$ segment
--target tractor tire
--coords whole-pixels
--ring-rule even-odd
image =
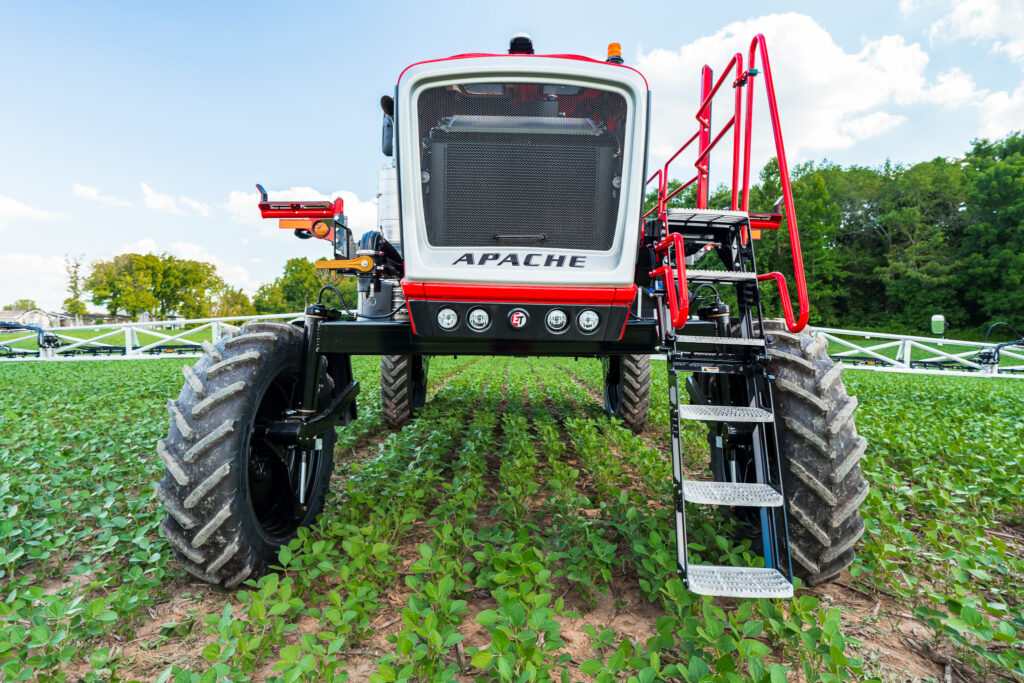
[[[769,341],[768,373],[773,376],[773,398],[782,467],[783,488],[788,502],[789,538],[794,573],[811,586],[833,581],[855,558],[855,545],[866,529],[858,509],[870,490],[861,472],[860,461],[866,449],[866,440],[858,434],[852,417],[858,401],[847,393],[841,377],[842,366],[834,364],[827,353],[827,342],[808,333],[792,334],[780,320],[765,321],[764,331]]]
[[[381,381],[382,414],[385,424],[391,429],[399,429],[404,426],[412,419],[415,408],[422,407],[425,403],[428,384],[428,371],[429,359],[421,356],[391,355],[382,355],[381,360]]]
[[[311,525],[322,509],[331,474],[336,433],[332,428],[323,434],[319,449],[304,451],[276,446],[256,437],[258,425],[278,419],[293,405],[303,347],[303,328],[279,322],[248,322],[235,337],[213,344],[203,342],[204,356],[192,367],[183,367],[186,382],[177,400],[169,401],[170,425],[168,436],[156,445],[165,470],[155,488],[168,514],[161,526],[179,561],[191,574],[208,583],[233,588],[248,579],[258,577],[276,562],[279,548],[295,537],[299,527]],[[306,457],[305,505],[299,504],[295,490],[300,476],[302,455]],[[322,401],[330,395],[331,380],[324,375],[321,386]]]
[[[650,359],[648,355],[631,354],[619,356],[607,356],[602,358],[604,370],[604,401],[607,414],[621,420],[633,433],[639,433],[645,425],[649,408],[651,379],[650,374]]]

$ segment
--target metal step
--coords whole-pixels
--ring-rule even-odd
[[[675,340],[677,344],[714,344],[738,346],[744,346],[765,347],[765,340],[761,338],[718,337],[712,336],[678,335]]]
[[[738,423],[769,423],[774,421],[773,415],[770,411],[758,408],[748,407],[704,405],[685,404],[678,407],[680,419]]]
[[[723,482],[683,481],[683,496],[686,501],[699,504],[753,507],[781,507],[783,503],[783,496],[771,486],[767,484],[758,484]]]
[[[736,282],[756,280],[758,274],[750,272],[729,271],[721,270],[710,270],[688,269],[686,275],[688,281]]]
[[[679,208],[677,209],[670,209],[665,213],[669,224],[674,227],[682,225],[705,228],[710,227],[727,227],[746,224],[750,219],[747,212],[725,210],[719,210],[688,208]]]
[[[788,598],[793,596],[793,585],[778,569],[717,566],[705,565],[688,565],[686,578],[689,590],[698,594],[712,596],[724,596],[742,598]]]

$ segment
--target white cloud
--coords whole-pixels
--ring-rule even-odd
[[[210,216],[210,205],[185,196],[180,196],[177,200],[170,195],[158,192],[144,182],[140,184],[143,193],[145,205],[152,210],[178,215],[192,213],[206,217]]]
[[[98,188],[81,184],[76,182],[72,186],[72,191],[74,196],[114,206],[131,206],[131,202],[102,194]]]
[[[899,0],[899,8],[902,15],[907,16],[915,12],[920,8],[921,0]]]
[[[150,209],[167,213],[178,214],[182,213],[173,197],[169,195],[159,193],[154,190],[144,182],[140,184],[143,193],[145,205]]]
[[[174,254],[182,258],[209,263],[216,267],[218,275],[231,286],[239,288],[251,295],[255,293],[260,284],[253,279],[247,269],[242,266],[228,263],[219,257],[209,252],[204,246],[186,242],[172,242],[169,246]]]
[[[990,52],[1004,54],[1013,60],[1024,64],[1024,5],[1018,0],[957,0],[948,13],[932,24],[929,32],[932,39],[954,41],[963,39],[990,44]]]
[[[1000,138],[1011,132],[1024,129],[1024,84],[1011,93],[1003,91],[991,94],[982,101],[979,107],[979,111],[981,118],[980,136],[988,138]]]
[[[183,206],[202,216],[207,217],[210,215],[210,206],[207,204],[182,195],[179,200]]]
[[[19,221],[49,221],[66,219],[69,217],[62,213],[35,208],[8,197],[0,196],[0,230],[10,226]]]
[[[59,311],[67,295],[66,288],[67,283],[63,257],[33,253],[9,253],[0,252],[0,303],[6,305],[23,298],[32,299],[43,309],[49,311]]]
[[[376,199],[362,200],[354,193],[342,190],[324,194],[310,187],[293,187],[286,190],[268,190],[268,195],[271,201],[332,201],[337,197],[342,198],[349,227],[357,238],[363,233],[376,228]],[[225,207],[237,222],[260,226],[260,237],[285,241],[293,240],[291,231],[282,230],[277,227],[277,221],[272,219],[262,219],[257,205],[260,199],[259,192],[232,191]]]
[[[884,112],[876,112],[853,119],[848,120],[842,124],[842,132],[857,140],[867,139],[883,133],[906,121],[906,117],[901,115],[895,115]]]
[[[948,71],[941,73],[937,76],[935,84],[930,86],[923,90],[920,96],[920,101],[954,107],[978,104],[981,98],[985,97],[989,91],[977,88],[972,76],[966,73],[958,67],[954,67]]]
[[[749,37],[758,32],[766,34],[787,152],[791,163],[855,145],[893,130],[909,119],[898,109],[912,105],[931,104],[949,108],[980,105],[990,92],[978,89],[972,77],[956,66],[930,79],[927,73],[930,57],[918,43],[910,43],[901,35],[887,35],[865,40],[858,51],[846,51],[811,17],[796,13],[774,14],[729,24],[712,35],[701,37],[675,50],[655,49],[638,54],[637,68],[646,75],[654,95],[651,150],[655,163],[666,158],[697,129],[694,117],[698,99],[700,68],[706,63],[720,70],[739,49],[746,60]],[[753,174],[774,152],[762,77],[757,77],[754,110],[754,146],[751,165]],[[1001,128],[1018,111],[1016,100],[1005,93],[991,102],[998,113],[981,110],[979,114],[992,120],[985,129]],[[730,76],[714,102],[713,135],[731,118]],[[727,177],[730,166],[729,153],[718,152],[712,166],[714,184]],[[692,157],[682,157],[669,173],[683,180],[692,174]],[[905,2],[900,6],[909,13],[916,7],[916,2]]]

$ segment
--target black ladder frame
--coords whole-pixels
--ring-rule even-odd
[[[734,423],[726,419],[707,419],[715,480],[768,485],[783,497],[781,506],[750,506],[745,509],[758,510],[756,526],[760,527],[760,549],[766,568],[778,571],[791,586],[792,576],[785,498],[782,483],[782,463],[776,435],[771,380],[767,370],[767,352],[753,246],[749,238],[749,217],[736,211],[686,210],[668,212],[667,221],[649,220],[645,226],[645,234],[654,244],[673,231],[681,235],[692,262],[711,260],[710,248],[714,250],[725,270],[691,270],[691,280],[714,283],[716,288],[734,286],[737,304],[724,338],[685,335],[685,327],[678,331],[671,327],[666,289],[652,287],[650,294],[655,300],[662,351],[666,354],[669,388],[677,564],[688,588],[694,590],[687,547],[685,484],[680,433],[681,373],[694,373],[685,385],[692,404],[759,409],[771,413],[771,421]],[[667,250],[662,258],[676,269],[675,255]]]

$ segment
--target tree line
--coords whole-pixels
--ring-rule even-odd
[[[911,165],[841,166],[827,162],[802,164],[791,171],[813,325],[914,333],[926,333],[931,315],[940,312],[960,334],[975,335],[995,321],[1007,321],[1019,327],[1024,323],[1024,131],[995,141],[977,140],[963,158],[939,158]],[[83,275],[80,261],[67,261],[69,297],[63,306],[69,314],[85,312],[85,297],[113,314],[122,311],[135,318],[145,312],[155,318],[179,315],[188,318],[300,311],[315,298],[328,277],[305,258],[288,259],[281,276],[259,287],[253,298],[223,282],[213,265],[163,254],[125,254],[91,263],[91,273]],[[759,272],[782,271],[793,282],[788,230],[785,219],[779,231],[764,231],[756,247]],[[767,212],[781,195],[778,164],[774,159],[762,169],[750,195],[750,210]],[[348,306],[356,305],[353,278],[330,282],[342,290]],[[762,298],[770,315],[780,315],[779,300],[769,283]],[[729,207],[729,191],[720,186],[709,199],[709,207]],[[672,207],[695,206],[693,186],[671,200]],[[653,191],[645,198],[648,208],[656,201]]]
[[[1024,133],[1018,132],[996,141],[978,140],[963,158],[939,158],[911,165],[887,163],[877,167],[806,163],[790,170],[811,309],[811,325],[925,334],[932,314],[942,313],[953,329],[972,337],[999,320],[1019,326],[1024,322]],[[785,220],[778,231],[764,231],[755,248],[758,272],[785,272],[795,301],[788,230]],[[750,190],[751,211],[768,211],[782,194],[777,161],[773,159],[760,172],[759,182]],[[778,295],[770,284],[762,288],[762,298],[770,315],[781,315]],[[709,199],[709,208],[728,208],[730,199],[728,188],[720,186]],[[676,207],[694,206],[695,192],[691,185],[669,203]],[[649,208],[657,199],[652,191],[646,198]]]
[[[156,320],[180,316],[186,318],[220,317],[272,313],[300,312],[315,299],[321,287],[328,282],[343,292],[347,305],[355,306],[355,283],[350,278],[339,282],[315,268],[314,262],[301,257],[288,259],[283,274],[272,282],[261,285],[251,299],[244,291],[226,283],[217,273],[215,266],[205,262],[180,258],[170,254],[145,254],[129,253],[90,263],[88,276],[82,273],[83,265],[80,260],[68,258],[65,263],[69,296],[62,307],[69,315],[80,315],[86,312],[85,298],[95,305],[102,306],[112,315],[123,313],[134,320],[145,314]]]

